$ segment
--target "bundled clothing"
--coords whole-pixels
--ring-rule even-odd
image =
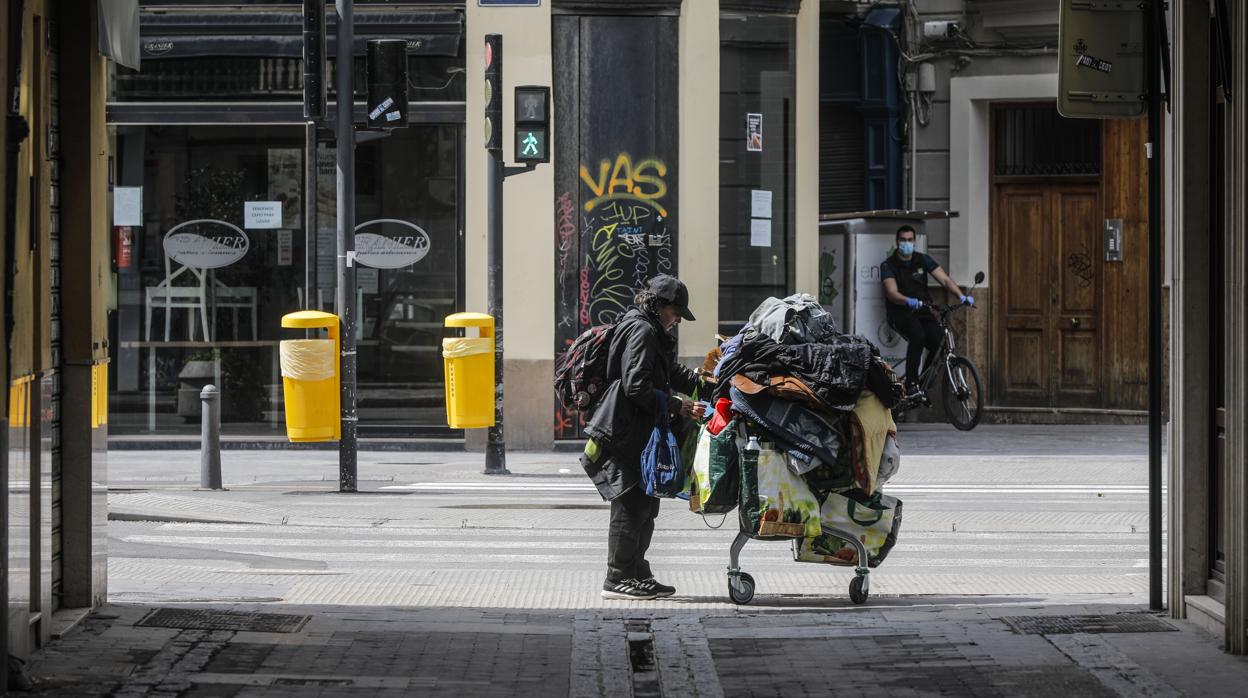
[[[714,397],[731,401],[732,410],[745,416],[774,441],[794,472],[805,477],[814,490],[825,492],[855,488],[869,493],[878,490],[880,464],[888,460],[893,471],[897,460],[894,425],[889,410],[901,400],[905,390],[867,338],[839,333],[831,317],[810,295],[796,294],[783,299],[769,298],[752,313],[749,325],[722,345],[715,373],[718,379]]]
[[[730,354],[726,352],[716,370],[718,381],[715,397],[728,397],[729,379],[736,375],[744,375],[755,383],[766,384],[773,375],[793,376],[810,388],[829,411],[852,412],[863,389],[872,391],[888,407],[895,406],[903,394],[892,378],[891,372],[878,356],[878,351],[870,341],[860,336],[833,335],[818,343],[784,345],[748,328],[741,336],[740,347]]]
[[[814,297],[808,294],[799,293],[780,299],[770,296],[751,314],[748,325],[756,331],[781,344],[802,344],[822,342],[840,333],[831,314],[827,313]]]

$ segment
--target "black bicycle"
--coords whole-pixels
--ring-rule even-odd
[[[955,312],[969,306],[958,303],[952,305],[924,304],[924,308],[936,312],[944,336],[935,356],[928,356],[923,370],[920,375],[918,390],[902,399],[893,410],[898,413],[931,404],[929,395],[936,386],[937,381],[943,379],[943,408],[951,424],[962,432],[972,430],[980,422],[983,406],[983,394],[982,381],[974,363],[966,357],[957,354],[955,336],[949,324],[949,317]],[[978,285],[984,280],[983,271],[976,273],[974,284]],[[974,286],[965,293],[970,294]]]

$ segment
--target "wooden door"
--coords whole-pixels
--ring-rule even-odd
[[[995,301],[992,382],[996,404],[1020,406],[1099,406],[1102,392],[1101,334],[1100,330],[1101,238],[1099,186],[1089,183],[1045,183],[1041,184],[998,184],[995,189],[993,243]]]

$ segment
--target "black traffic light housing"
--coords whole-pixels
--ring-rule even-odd
[[[514,103],[515,110],[514,121],[514,160],[519,163],[533,164],[550,162],[550,88],[543,86],[519,86],[515,88]]]
[[[408,85],[407,41],[399,39],[377,39],[368,41],[366,63],[367,91],[367,128],[377,130],[386,130],[407,127]]]
[[[326,47],[326,0],[303,0],[303,85],[304,119],[314,121],[324,119],[326,108],[326,90],[325,69]]]
[[[487,150],[501,151],[503,143],[502,130],[503,75],[502,71],[503,45],[501,34],[487,34],[485,38],[484,53],[485,81],[485,146]]]

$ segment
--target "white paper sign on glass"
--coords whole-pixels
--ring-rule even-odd
[[[753,247],[770,247],[772,244],[772,224],[771,220],[765,219],[751,219],[750,243]]]
[[[250,244],[249,239],[242,229],[225,221],[210,219],[194,219],[174,226],[166,235],[163,241],[164,252],[172,260],[184,266],[196,269],[215,269],[228,266],[240,260],[247,254]]]
[[[114,226],[143,226],[142,211],[142,187],[119,187],[114,187]]]
[[[244,203],[244,227],[248,229],[278,229],[282,227],[282,203],[278,201],[269,201],[263,202],[253,201]]]
[[[380,269],[397,269],[413,265],[425,257],[430,250],[431,242],[429,235],[420,227],[410,222],[396,219],[376,219],[359,224],[356,228],[355,243],[356,252],[355,259],[359,264]],[[369,232],[360,232],[366,228],[370,228]]]
[[[773,210],[772,205],[772,192],[768,190],[752,190],[751,195],[751,216],[754,218],[762,218],[771,219]]]

